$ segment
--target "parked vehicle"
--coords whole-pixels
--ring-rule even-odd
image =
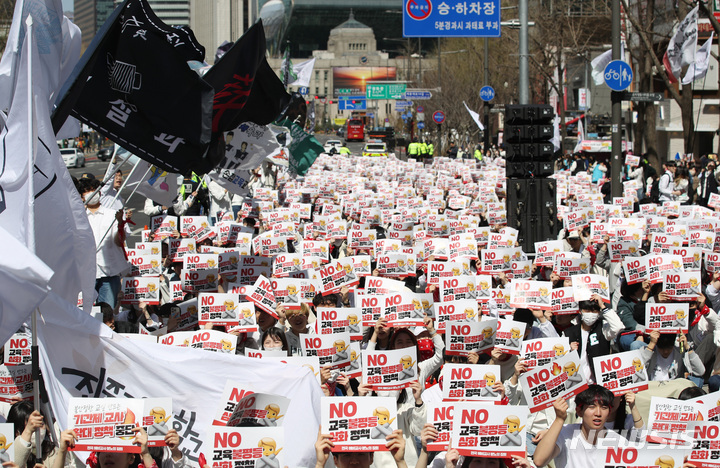
[[[61,154],[66,167],[72,167],[76,168],[85,167],[86,160],[85,159],[84,153],[76,148],[64,148],[59,150]]]

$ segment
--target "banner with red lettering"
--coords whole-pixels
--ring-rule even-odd
[[[417,351],[416,347],[411,347],[395,350],[366,350],[362,353],[363,367],[363,382],[369,386],[375,391],[389,391],[400,390],[409,387],[412,382],[418,380]]]
[[[689,303],[683,303],[675,304],[671,303],[645,303],[645,318],[646,330],[648,333],[655,330],[665,334],[677,334],[680,330],[686,335],[689,331]]]
[[[123,277],[121,280],[121,287],[123,298],[121,302],[129,304],[139,304],[141,301],[151,305],[159,305],[160,301],[159,277]]]
[[[698,421],[720,421],[720,391],[716,391],[705,395],[692,401],[698,405],[699,412]]]
[[[571,351],[562,356],[557,358],[551,363],[524,373],[520,376],[520,380],[525,398],[528,403],[530,412],[534,413],[552,406],[555,400],[561,397],[568,399],[586,389],[588,385],[580,368],[580,359],[577,351]]]
[[[508,319],[499,318],[498,321],[498,325],[495,336],[494,348],[499,349],[506,354],[519,355],[526,327],[525,322],[519,322]]]
[[[239,310],[243,307],[248,305],[248,303],[239,303],[237,294],[219,293],[199,293],[200,312],[199,323],[202,326],[208,323],[215,325],[236,326],[239,324]]]
[[[211,438],[204,441],[205,453],[212,454],[207,463],[212,468],[270,467],[283,466],[285,458],[282,451],[285,446],[284,439],[284,430],[280,427],[230,427],[212,426],[206,435]]]
[[[698,415],[698,406],[691,401],[683,401],[672,398],[665,398],[652,396],[650,401],[649,418],[647,425],[649,433],[645,439],[649,442],[684,446],[690,448],[692,441],[691,437],[693,432],[691,428]]]
[[[441,377],[443,382],[442,391],[444,401],[488,401],[500,404],[503,395],[491,388],[496,383],[501,383],[500,365],[460,364],[452,364],[448,363],[443,366],[441,373]]]
[[[494,345],[494,339],[497,328],[497,319],[488,319],[478,322],[474,321],[468,322],[450,322],[446,323],[445,341],[446,341],[446,354],[467,356],[471,352],[479,353],[483,351],[491,349]]]
[[[486,404],[466,402],[460,402],[455,404],[451,435],[452,446],[462,455],[470,457],[509,458],[513,456],[525,457],[528,407],[524,406],[496,406],[490,407]]]
[[[691,301],[696,300],[701,293],[701,275],[700,271],[693,271],[691,272],[673,272],[665,273],[663,283],[663,290],[667,295],[669,300],[676,301]]]
[[[388,397],[323,397],[321,401],[321,434],[331,434],[333,443],[333,452],[367,452],[388,451],[385,438],[397,429],[397,404],[394,398]]]
[[[25,365],[0,366],[0,401],[11,403],[16,399],[32,399],[34,386],[31,371],[31,365],[23,364]]]
[[[639,392],[648,388],[648,376],[644,361],[640,350],[635,350],[604,356],[599,356],[594,359],[593,363],[595,371],[595,376],[598,384],[612,391],[615,396],[620,396],[628,391]]]
[[[520,280],[513,280],[510,284],[510,306],[517,308],[532,308],[544,310],[552,310],[551,300],[552,282],[548,281]]]
[[[350,363],[350,352],[349,347],[351,340],[349,332],[341,333],[314,335],[302,335],[300,340],[301,342],[301,347],[304,356],[311,357],[317,356],[321,367],[331,365],[333,369],[341,369],[347,367]]]
[[[541,338],[525,341],[522,344],[520,357],[527,366],[528,371],[536,368],[545,366],[553,362],[557,359],[565,355],[570,349],[569,339],[565,336],[561,337]]]
[[[247,297],[247,299],[256,304],[255,305],[271,315],[275,318],[278,318],[276,308],[277,308],[277,304],[272,286],[271,281],[261,275],[254,283],[250,293]]]

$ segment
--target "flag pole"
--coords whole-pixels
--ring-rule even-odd
[[[26,32],[25,41],[27,41],[27,92],[26,101],[28,108],[28,136],[27,147],[30,151],[28,176],[29,196],[28,200],[29,208],[28,225],[26,234],[27,244],[30,251],[35,254],[36,250],[35,241],[35,224],[34,220],[35,212],[34,208],[35,194],[34,188],[35,148],[36,137],[35,132],[35,112],[33,88],[33,35],[34,31],[32,15],[29,14],[26,19]],[[33,382],[33,406],[36,411],[40,411],[40,380],[39,357],[37,338],[37,321],[38,309],[34,309],[31,316],[31,375]],[[34,434],[35,438],[36,456],[38,462],[42,460],[40,432],[38,428]]]
[[[102,183],[88,198],[88,200],[103,189],[101,188],[104,187],[114,175],[114,173],[106,174],[106,175]],[[115,172],[121,168],[129,159],[132,154],[128,152],[127,156],[123,159],[121,163],[115,168]],[[87,206],[87,201],[83,203]]]
[[[102,243],[112,229],[116,221],[114,217],[111,224],[106,231],[101,239],[98,243],[99,246],[97,248],[96,253],[99,252]],[[137,167],[140,161],[138,161],[131,172],[125,180],[122,185],[117,194],[113,200],[113,202],[117,199],[121,191],[129,181],[133,173]],[[123,204],[123,209],[126,203],[130,200],[135,193],[139,187],[140,183],[138,183],[134,189],[128,197]],[[141,179],[142,182],[150,172],[153,166],[150,166],[145,173]]]

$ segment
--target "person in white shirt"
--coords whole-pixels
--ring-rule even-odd
[[[590,385],[587,389],[575,396],[576,411],[581,423],[565,425],[569,404],[564,398],[560,398],[555,401],[553,406],[556,414],[556,418],[545,435],[539,442],[534,454],[533,460],[537,467],[546,466],[550,461],[555,460],[555,466],[566,468],[584,468],[595,465],[596,459],[609,447],[615,447],[628,441],[616,432],[605,429],[605,425],[610,413],[614,396],[610,390],[598,385]]]
[[[675,161],[670,160],[665,162],[663,166],[665,170],[664,174],[660,177],[659,184],[659,202],[670,201],[674,201],[681,192],[675,189],[674,182],[674,176],[676,169]]]
[[[96,243],[96,259],[97,263],[95,288],[98,293],[97,302],[106,302],[114,308],[120,288],[120,275],[130,268],[123,249],[123,242],[119,229],[119,225],[124,225],[123,214],[122,210],[113,211],[101,205],[100,200],[100,193],[94,193],[100,186],[100,182],[95,179],[85,179],[79,188],[86,206],[86,210]]]
[[[122,186],[123,182],[123,176],[122,171],[118,169],[115,173],[112,182],[109,181],[102,186],[101,191],[101,205],[113,210],[121,210],[124,206],[124,201],[121,196],[119,196],[118,192]]]

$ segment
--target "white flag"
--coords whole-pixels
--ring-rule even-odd
[[[554,133],[551,142],[553,143],[554,151],[558,151],[561,147],[560,123],[560,117],[556,114],[553,123],[553,127]]]
[[[594,58],[591,62],[591,69],[592,67],[591,75],[596,86],[602,85],[604,82],[604,72],[605,68],[612,60],[612,49],[611,49]],[[621,42],[621,52],[620,54],[621,60],[624,60],[624,42]]]
[[[471,110],[463,100],[463,103],[474,121],[479,128],[480,130],[484,130],[484,127],[480,120],[479,115],[478,113]]]
[[[55,272],[50,283],[53,290],[71,303],[76,303],[80,291],[85,299],[86,311],[90,311],[95,293],[94,289],[96,266],[95,242],[84,206],[61,157],[52,127],[48,100],[37,95],[46,91],[39,85],[49,75],[56,74],[60,71],[46,68],[53,61],[42,61],[38,53],[33,53],[33,84],[32,89],[35,99],[34,119],[36,126],[34,174],[27,171],[33,153],[28,147],[28,117],[30,110],[27,100],[28,62],[28,47],[34,47],[34,41],[25,38],[17,73],[17,84],[7,124],[0,136],[0,161],[6,169],[0,177],[0,190],[2,194],[0,206],[0,223],[19,241],[30,247],[28,240],[34,239],[35,253],[43,262]],[[30,190],[29,176],[33,176],[34,212],[29,210]],[[30,215],[34,222],[34,238],[31,232]]]
[[[26,246],[0,226],[0,242],[3,249],[0,258],[0,343],[5,343],[11,336],[28,318],[30,313],[36,309],[49,293],[49,282],[53,274],[52,270],[37,257],[28,250]]]
[[[681,76],[682,68],[695,62],[695,56],[697,44],[698,32],[697,26],[699,5],[690,11],[686,17],[680,22],[674,35],[670,40],[667,50],[663,58],[663,64],[667,72],[671,82],[677,82],[679,77]]]
[[[573,152],[576,153],[580,152],[582,148],[582,143],[585,138],[584,127],[582,121],[582,119],[578,119],[577,132],[577,142]]]
[[[179,174],[168,172],[158,168],[146,161],[138,159],[136,165],[127,175],[126,189],[132,191],[136,190],[140,194],[164,206],[172,206],[178,194],[178,178]],[[116,144],[115,156],[118,160],[115,163],[108,166],[104,180],[107,180],[109,174],[114,174],[119,162],[125,159],[130,152]],[[107,183],[112,185],[112,179]]]
[[[196,463],[201,452],[209,456],[213,451],[207,444],[212,421],[217,412],[227,380],[246,385],[255,392],[276,394],[290,399],[290,405],[283,419],[283,426],[295,429],[284,443],[283,452],[290,466],[313,466],[315,458],[314,446],[319,426],[321,390],[313,374],[320,370],[255,359],[224,353],[134,340],[122,337],[88,314],[84,314],[51,292],[43,305],[49,310],[44,315],[45,323],[38,322],[38,335],[40,343],[40,363],[53,411],[62,429],[66,429],[68,404],[71,397],[173,397],[173,426],[180,435],[180,449],[188,459]]]
[[[25,21],[30,12],[33,16],[39,63],[47,71],[35,85],[35,92],[51,104],[55,101],[61,87],[72,71],[80,56],[81,43],[80,30],[77,26],[64,17],[61,0],[18,0],[15,5],[14,13],[5,50],[0,61],[0,109],[5,110],[10,108],[20,61],[20,54],[25,36]]]
[[[295,65],[293,65],[293,71],[297,78],[292,82],[288,84],[300,87],[305,87],[309,86],[313,71],[316,58],[312,59]]]
[[[682,84],[689,84],[699,79],[704,78],[707,73],[711,54],[710,53],[713,40],[714,32],[713,30],[709,39],[697,51],[694,63],[689,66],[685,75],[682,80]]]

